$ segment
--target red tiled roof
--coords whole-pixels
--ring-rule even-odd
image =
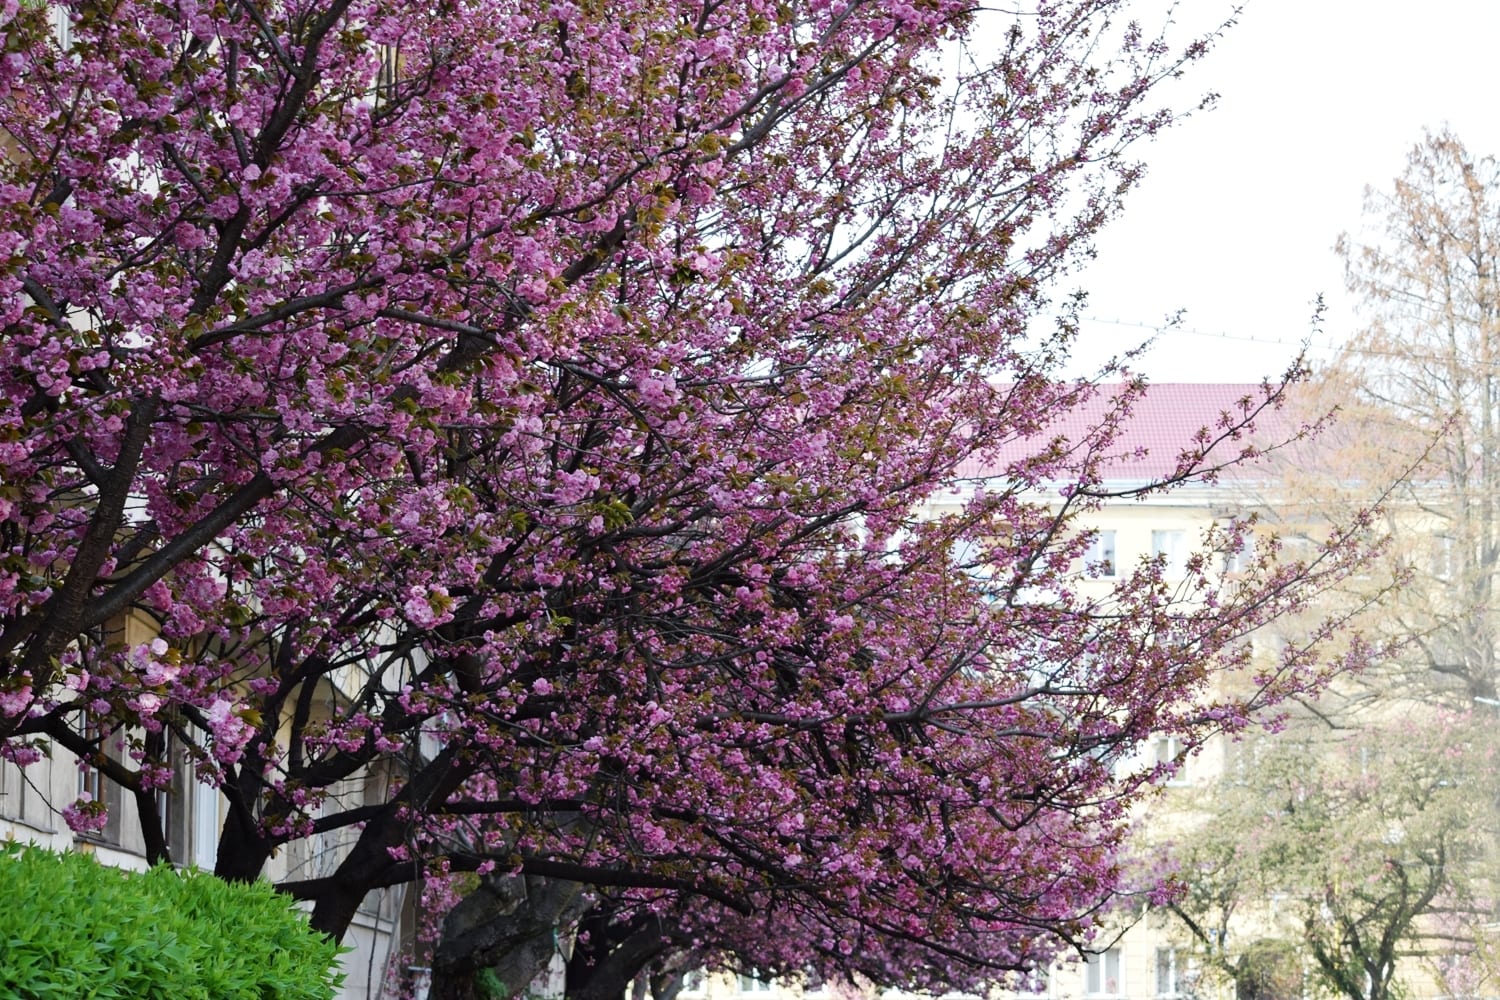
[[[1110,481],[1142,481],[1162,478],[1176,470],[1182,452],[1197,447],[1196,437],[1205,427],[1214,439],[1225,433],[1218,428],[1226,413],[1236,422],[1242,421],[1247,404],[1252,410],[1264,397],[1260,383],[1153,383],[1135,400],[1115,440],[1102,452],[1110,457],[1103,475]],[[1123,387],[1104,384],[1087,402],[1060,414],[1038,435],[1007,442],[985,460],[976,457],[965,462],[959,473],[967,477],[1003,476],[1008,466],[1037,454],[1059,436],[1073,446],[1080,446],[1114,407]],[[1256,441],[1275,440],[1278,430],[1285,430],[1286,418],[1269,408],[1258,417]],[[1212,462],[1233,459],[1248,442],[1247,438],[1237,441],[1225,441],[1211,451]],[[1083,456],[1081,446],[1074,458]]]

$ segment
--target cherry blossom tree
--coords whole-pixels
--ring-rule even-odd
[[[0,747],[22,764],[61,744],[133,797],[151,859],[170,855],[156,801],[176,744],[226,803],[216,874],[250,880],[288,843],[343,832],[349,847],[331,874],[281,886],[311,904],[314,926],[339,937],[369,891],[446,874],[546,879],[673,920],[709,947],[737,926],[766,967],[883,963],[869,972],[938,986],[1034,965],[1061,941],[1079,938],[1118,880],[1115,853],[1143,776],[1116,777],[1113,762],[1155,731],[1194,743],[1319,680],[1311,643],[1252,674],[1239,640],[1271,617],[1298,608],[1360,558],[1350,533],[1301,563],[1270,558],[1230,583],[1201,555],[1180,583],[1144,562],[1101,597],[1074,585],[1086,541],[1075,520],[1103,499],[1112,440],[1145,384],[1129,381],[1091,434],[1063,441],[1048,426],[1101,389],[1056,377],[1073,324],[1036,331],[1050,294],[1140,174],[1127,150],[1177,117],[1155,96],[1208,42],[1173,44],[1127,20],[1122,0],[1051,0],[988,19],[959,0],[629,3],[122,0],[60,4],[61,42],[46,11],[4,2],[0,251],[0,585]],[[1256,456],[1247,436],[1282,385],[1203,418],[1161,490]],[[923,519],[924,502],[959,490],[959,512]],[[155,642],[123,644],[128,620],[150,622]],[[69,822],[99,823],[99,803],[78,801]],[[375,792],[353,805],[338,794],[353,781]]]

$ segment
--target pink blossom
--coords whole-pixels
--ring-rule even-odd
[[[1158,569],[1116,579],[1106,600],[1084,597],[1069,573],[1141,383],[1130,382],[1062,448],[1055,427],[1106,390],[1060,377],[1032,342],[1057,278],[1080,264],[1140,173],[1127,152],[1176,119],[1153,95],[1199,47],[1150,48],[1101,0],[1041,3],[994,62],[940,87],[926,76],[988,13],[963,0],[925,2],[666,5],[357,4],[238,7],[117,0],[109,18],[78,18],[67,59],[39,32],[10,29],[0,72],[0,129],[23,155],[0,158],[0,472],[6,546],[0,560],[0,748],[14,760],[85,708],[132,742],[118,763],[154,783],[169,764],[140,730],[197,720],[200,776],[223,787],[234,878],[256,878],[280,851],[303,856],[316,821],[360,847],[317,854],[329,877],[301,881],[321,928],[343,934],[362,894],[420,872],[434,907],[451,906],[478,866],[627,873],[641,884],[592,886],[623,915],[664,914],[705,952],[941,988],[1047,956],[1046,930],[1078,934],[1117,890],[1126,817],[1151,786],[1106,764],[1159,730],[1195,746],[1268,704],[1317,689],[1331,669],[1300,648],[1274,667],[1251,671],[1234,640],[1360,566],[1363,534],[1335,534],[1313,569],[1263,565],[1228,587],[1200,571],[1169,594]],[[1217,430],[1232,441],[1285,394],[1272,383]],[[1147,491],[1216,475],[1219,457],[1193,452]],[[398,79],[381,77],[372,41],[400,52]],[[983,574],[954,560],[955,541],[983,550]]]
[[[34,701],[31,685],[24,685],[14,690],[0,690],[0,716],[9,717],[19,715],[27,711],[32,705]]]
[[[78,834],[92,834],[103,830],[107,824],[109,816],[103,803],[95,801],[88,795],[84,794],[67,806],[62,809],[62,815],[69,828]]]

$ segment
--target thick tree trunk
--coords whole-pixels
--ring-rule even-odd
[[[579,883],[536,876],[489,876],[454,908],[444,920],[442,936],[433,960],[433,981],[429,1000],[498,1000],[518,996],[545,971],[558,951],[557,928],[573,924],[587,907],[588,899]]]
[[[454,765],[459,749],[456,744],[448,746],[411,776],[401,792],[368,819],[358,838],[332,875],[300,882],[283,883],[280,888],[301,899],[314,901],[310,925],[338,941],[346,933],[367,893],[375,889],[417,879],[421,867],[412,861],[393,862],[391,850],[404,845],[407,827],[400,814],[407,809],[426,811],[445,800],[472,773],[469,767]]]
[[[236,810],[229,809],[219,839],[214,872],[217,877],[232,882],[250,882],[261,876],[271,856],[271,847],[253,823]]]
[[[568,964],[566,992],[568,1000],[616,1000],[625,995],[642,972],[678,942],[665,922],[658,917],[651,917],[629,928],[626,934],[616,937],[609,934],[607,928],[591,929],[590,940],[597,947],[576,949]]]
[[[683,988],[686,971],[680,968],[675,970],[653,973],[648,976],[651,995],[656,1000],[675,1000]]]

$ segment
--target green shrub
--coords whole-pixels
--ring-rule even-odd
[[[267,883],[229,884],[204,873],[180,873],[165,864],[143,874],[105,866],[84,855],[55,853],[11,843],[0,846],[0,997],[30,1000],[322,1000],[332,997],[340,979],[334,971],[338,946],[309,928],[303,915]]]

